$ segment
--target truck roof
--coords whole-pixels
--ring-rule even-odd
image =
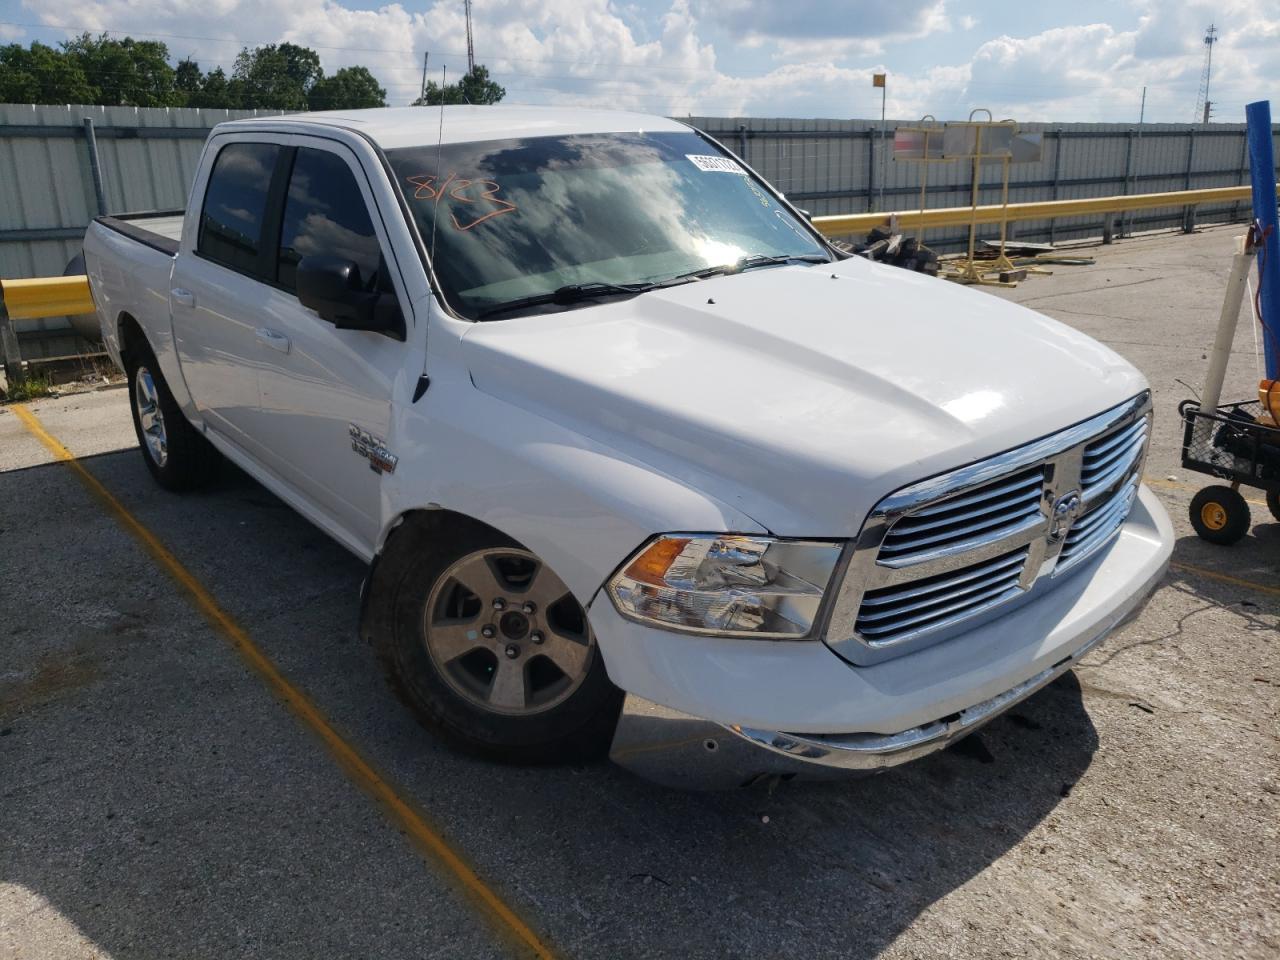
[[[247,118],[218,125],[220,129],[241,127],[286,129],[298,124],[345,128],[357,131],[371,138],[384,149],[429,145],[474,142],[525,137],[644,131],[682,132],[689,129],[685,125],[663,117],[629,112],[559,107],[494,105],[490,106],[444,106],[443,129],[441,134],[441,109],[436,107],[399,107],[301,113],[269,118]]]

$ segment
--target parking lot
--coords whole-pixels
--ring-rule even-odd
[[[953,749],[876,778],[708,794],[671,793],[604,763],[583,767],[507,768],[457,755],[432,740],[389,693],[369,648],[355,636],[362,565],[233,467],[204,492],[177,498],[153,484],[136,449],[126,391],[111,388],[0,411],[0,957],[777,957],[1275,957],[1280,950],[1280,529],[1253,490],[1253,531],[1236,548],[1209,547],[1191,534],[1186,505],[1207,479],[1180,470],[1178,404],[1204,377],[1236,227],[1213,227],[1191,237],[1163,233],[1095,248],[1096,266],[1063,266],[996,295],[1022,302],[1101,339],[1143,369],[1153,386],[1157,421],[1146,475],[1175,521],[1174,567],[1141,617],[1087,656],[1085,664]],[[1253,335],[1242,318],[1224,397],[1243,400],[1256,390]]]

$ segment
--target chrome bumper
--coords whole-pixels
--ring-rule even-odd
[[[769,777],[816,779],[832,779],[873,773],[944,749],[1043,688],[1068,670],[1112,632],[1138,616],[1167,569],[1166,562],[1139,591],[1073,653],[1000,694],[932,722],[896,733],[800,734],[761,730],[697,718],[628,694],[609,754],[614,762],[645,778],[670,787],[708,790],[747,786]]]

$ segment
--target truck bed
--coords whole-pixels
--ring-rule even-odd
[[[173,337],[169,302],[172,271],[176,262],[184,217],[181,212],[152,212],[145,214],[97,217],[88,227],[84,245],[85,269],[90,281],[104,345],[115,362],[123,368],[121,330],[126,321],[140,328],[168,383],[179,385],[174,394],[181,406],[188,400],[180,386],[182,382]]]
[[[151,212],[97,217],[96,221],[109,229],[127,236],[136,241],[172,256],[177,252],[185,218],[185,211],[159,211]]]

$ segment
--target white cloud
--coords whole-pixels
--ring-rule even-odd
[[[24,37],[25,33],[24,29],[20,27],[4,24],[0,24],[0,41],[12,42]]]
[[[891,4],[869,0],[790,0],[784,3],[777,0],[704,0],[697,9],[708,17],[712,17],[734,36],[770,39],[819,40],[848,37],[867,41],[920,36],[947,27],[946,0],[904,0]]]
[[[827,60],[880,54],[887,44],[921,37],[951,28],[945,0],[903,0],[897,4],[859,0],[699,0],[694,10],[707,22],[713,22],[741,42],[752,47],[772,46],[774,60]]]
[[[978,106],[990,108],[996,116],[1031,121],[1087,122],[1137,121],[1143,87],[1147,87],[1146,116],[1149,121],[1192,122],[1203,59],[1203,33],[1209,23],[1229,24],[1216,44],[1210,98],[1214,102],[1213,118],[1225,122],[1243,122],[1243,103],[1273,95],[1280,75],[1280,4],[1263,4],[1261,13],[1247,0],[1219,0],[1184,4],[1144,2],[1137,29],[1123,31],[1102,23],[1053,28],[1027,37],[999,36],[981,43],[967,63],[933,69],[924,79],[890,78],[889,109],[896,116],[916,116],[927,111],[942,117],[957,117]]]
[[[326,71],[354,64],[366,64],[387,90],[390,104],[409,103],[419,92],[423,51],[430,52],[429,77],[438,81],[443,64],[455,78],[465,69],[465,27],[461,2],[438,0],[422,12],[410,12],[396,2],[374,10],[352,10],[333,0],[277,0],[270,4],[240,0],[87,0],[71,12],[51,12],[38,0],[23,1],[46,24],[93,31],[109,29],[136,35],[163,34],[173,57],[194,56],[206,70],[218,64],[228,71],[242,43],[288,41],[316,48]],[[509,100],[606,103],[653,112],[684,110],[694,89],[718,78],[714,49],[702,41],[687,0],[674,0],[657,25],[658,36],[645,40],[632,25],[636,13],[620,14],[608,0],[565,0],[551,5],[540,0],[492,0],[474,9],[477,56],[509,90]]]
[[[1025,120],[1135,120],[1142,87],[1148,85],[1148,119],[1190,121],[1199,80],[1203,28],[1214,19],[1221,28],[1211,93],[1218,119],[1239,119],[1244,101],[1275,94],[1280,70],[1280,2],[1132,0],[1139,12],[1136,28],[1123,30],[1104,23],[1062,26],[1019,37],[974,33],[979,21],[939,0],[904,0],[896,5],[849,0],[671,0],[661,17],[613,0],[486,0],[474,8],[477,55],[508,89],[508,101],[613,106],[653,113],[838,117],[879,112],[869,81],[873,69],[889,72],[889,115],[910,120],[928,112],[944,119],[966,116],[973,106]],[[438,81],[442,62],[454,78],[465,67],[465,29],[460,1],[436,0],[417,12],[393,2],[374,10],[354,10],[334,0],[92,0],[55,11],[44,0],[22,0],[32,16],[68,28],[162,34],[174,58],[192,55],[205,67],[230,67],[241,45],[286,40],[316,48],[326,70],[363,63],[379,78],[393,104],[408,103],[419,93],[423,50],[430,51],[430,76]],[[945,48],[973,42],[972,52],[915,73],[895,71],[893,45],[954,30]],[[743,77],[725,69],[708,37],[761,50],[768,72]],[[1000,23],[988,17],[988,31]]]

